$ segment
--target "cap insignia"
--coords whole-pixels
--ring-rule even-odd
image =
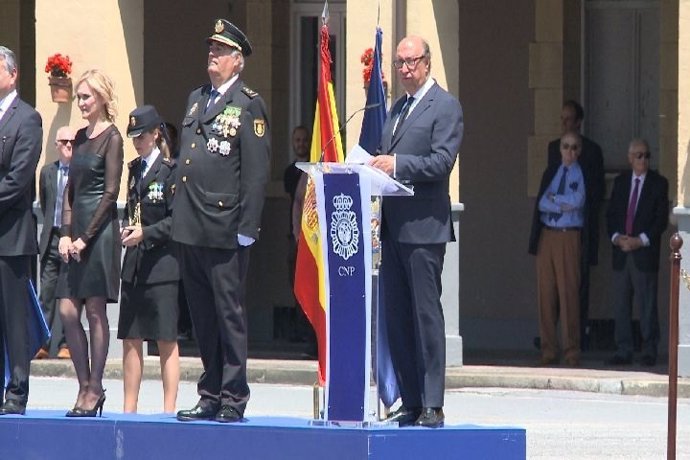
[[[222,21],[221,20],[217,20],[216,24],[215,22],[215,26],[214,30],[216,34],[219,34],[223,32],[224,30],[224,25]]]

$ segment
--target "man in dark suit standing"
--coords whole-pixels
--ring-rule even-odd
[[[62,260],[58,252],[59,230],[62,224],[62,206],[64,190],[67,183],[74,139],[74,133],[69,126],[59,127],[56,133],[55,145],[58,155],[58,160],[45,165],[41,170],[39,178],[39,201],[43,218],[43,225],[39,241],[39,250],[41,266],[40,273],[41,284],[40,301],[49,329],[52,329],[56,311],[55,289]],[[53,335],[52,340],[57,341],[58,349],[57,357],[61,359],[71,359],[62,327]],[[50,343],[46,343],[37,353],[35,359],[49,358]]]
[[[247,347],[247,328],[244,298],[250,246],[258,239],[265,191],[270,169],[270,138],[265,105],[261,97],[243,83],[239,77],[252,48],[244,33],[228,21],[219,18],[215,23],[213,33],[207,40],[209,48],[207,69],[211,82],[196,89],[189,96],[187,109],[182,124],[179,165],[175,191],[175,201],[172,224],[172,239],[178,243],[180,268],[204,369],[198,383],[199,402],[194,408],[177,412],[178,420],[215,420],[221,422],[241,421],[249,396],[246,373]]]
[[[410,36],[400,41],[393,63],[406,94],[393,105],[383,128],[380,154],[371,161],[371,165],[414,187],[414,197],[384,197],[382,207],[382,261],[381,270],[391,354],[402,399],[402,406],[389,417],[389,421],[397,421],[401,426],[414,424],[429,427],[442,427],[444,420],[443,407],[445,383],[445,326],[441,302],[441,275],[447,242],[455,240],[452,223],[449,190],[449,177],[459,151],[463,133],[463,114],[459,101],[442,88],[430,77],[431,57],[428,43],[420,37]]]
[[[605,194],[605,175],[602,150],[598,144],[587,137],[580,134],[584,115],[584,111],[581,105],[573,100],[568,100],[563,105],[561,115],[561,122],[562,134],[573,131],[581,135],[582,146],[578,161],[584,177],[586,194],[585,205],[583,209],[584,217],[584,226],[580,235],[582,244],[580,266],[579,304],[581,347],[587,350],[589,333],[588,315],[589,307],[590,265],[595,266],[598,262],[599,223],[600,209]],[[548,166],[556,166],[561,165],[560,138],[550,142],[548,146]]]
[[[9,358],[10,378],[4,393],[4,403],[0,408],[0,415],[11,414],[24,414],[29,392],[30,355],[27,330],[27,310],[30,301],[28,287],[31,274],[32,258],[38,253],[35,223],[32,211],[35,172],[42,149],[42,121],[40,115],[31,107],[19,98],[16,89],[18,69],[14,52],[0,45],[0,370],[5,368],[5,355]]]
[[[632,331],[632,302],[634,294],[640,309],[640,323],[642,339],[641,365],[652,366],[656,363],[659,334],[659,325],[657,301],[658,274],[661,236],[668,223],[669,204],[667,179],[649,168],[651,154],[648,143],[641,139],[635,139],[629,143],[628,156],[632,169],[620,174],[615,180],[607,214],[607,230],[613,246],[612,262],[614,273],[613,280],[615,320],[615,336],[617,351],[607,364],[612,365],[623,365],[632,363],[633,346]]]

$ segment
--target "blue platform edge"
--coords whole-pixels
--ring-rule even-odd
[[[480,459],[521,460],[526,458],[526,431],[516,427],[494,427],[470,425],[448,425],[439,429],[374,427],[360,428],[329,426],[311,426],[308,419],[281,417],[249,417],[241,423],[223,424],[212,422],[179,422],[171,414],[142,415],[107,413],[101,418],[66,419],[63,411],[28,410],[25,416],[0,416],[0,442],[2,459],[87,459],[112,460],[131,459],[163,460],[180,459],[331,459],[336,460],[425,458],[434,459]]]

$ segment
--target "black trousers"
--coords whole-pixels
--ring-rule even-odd
[[[47,251],[41,259],[40,270],[40,278],[41,282],[40,293],[40,300],[44,316],[50,330],[52,330],[58,308],[55,293],[60,268],[62,260],[58,252],[58,244],[60,236],[58,228],[53,228],[51,232]],[[59,347],[64,347],[66,344],[63,328],[61,326],[54,334],[51,339],[53,343],[57,342]],[[50,349],[49,343],[45,346]]]
[[[441,302],[441,276],[446,247],[446,243],[425,245],[407,244],[383,240],[382,245],[382,263],[380,271],[383,284],[383,297],[391,355],[403,403],[407,408],[428,407],[442,407],[444,402],[446,354],[445,324]]]
[[[201,407],[217,407],[228,404],[243,415],[249,396],[246,372],[247,350],[247,322],[244,304],[246,274],[249,260],[249,248],[225,249],[209,248],[179,244],[178,254],[183,282],[204,369],[197,386]]]
[[[28,313],[30,306],[28,283],[31,276],[31,264],[32,256],[0,256],[0,369],[5,369],[5,351],[9,357],[10,379],[5,391],[5,399],[14,401],[25,406],[28,400],[30,363],[31,356],[29,350],[27,327]]]

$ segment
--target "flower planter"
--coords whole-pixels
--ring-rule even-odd
[[[71,101],[72,97],[72,81],[70,77],[61,77],[49,76],[49,83],[51,91],[51,97],[53,102],[60,103],[65,103]]]

